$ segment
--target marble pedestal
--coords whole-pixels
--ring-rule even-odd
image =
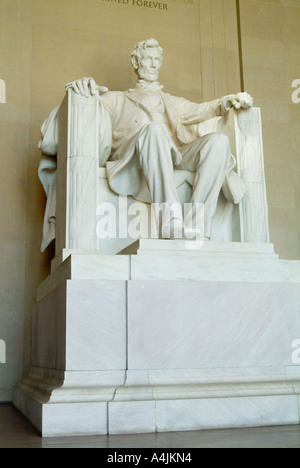
[[[299,424],[300,396],[300,366],[293,361],[293,342],[300,337],[300,262],[278,260],[270,244],[222,244],[208,243],[198,248],[184,241],[144,241],[133,247],[133,253],[105,257],[96,252],[64,251],[53,262],[52,274],[39,288],[33,317],[32,364],[30,372],[14,390],[13,403],[45,437],[70,435],[113,434],[291,424]]]

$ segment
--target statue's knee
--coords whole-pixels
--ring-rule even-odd
[[[230,144],[228,136],[222,133],[213,133],[209,135],[208,136],[209,140],[211,145],[212,145],[216,148],[221,149],[226,149],[230,148]]]
[[[214,164],[217,166],[223,166],[224,162],[228,161],[231,155],[231,151],[229,139],[225,134],[219,133],[214,133],[209,136],[209,142],[210,148],[209,152],[210,156],[210,160],[214,159]]]

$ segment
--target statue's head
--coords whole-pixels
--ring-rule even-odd
[[[134,68],[139,78],[151,82],[157,81],[159,74],[163,61],[163,50],[155,39],[152,38],[138,43],[135,48],[131,55],[131,61]]]

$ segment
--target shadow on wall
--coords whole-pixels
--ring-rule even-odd
[[[6,103],[6,88],[5,81],[0,79],[0,103]]]

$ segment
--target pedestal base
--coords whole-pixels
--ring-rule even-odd
[[[14,391],[14,404],[33,424],[44,437],[160,432],[281,425],[299,424],[299,406],[300,374],[299,368],[282,367],[258,368],[192,369],[169,371],[165,370],[135,371],[121,372],[115,376],[85,372],[78,373],[68,372],[50,376],[51,371],[33,368],[30,373]]]
[[[245,246],[233,245],[217,255],[209,246],[191,255],[183,250],[184,245],[161,241],[157,245],[141,243],[135,255],[107,256],[71,254],[39,288],[37,305],[33,315],[32,369],[14,391],[14,403],[45,437],[73,435],[113,434],[291,424],[299,424],[300,366],[293,345],[300,336],[300,291],[299,284],[300,262],[279,261],[270,248],[257,246],[254,260]],[[193,272],[193,279],[188,278],[189,264]],[[172,272],[170,262],[177,266]],[[170,265],[164,272],[162,265]]]

